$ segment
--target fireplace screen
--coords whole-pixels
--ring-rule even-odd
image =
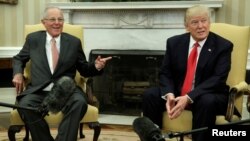
[[[112,60],[109,61],[106,65],[104,72],[101,76],[97,76],[93,77],[93,93],[97,98],[99,102],[99,109],[101,114],[136,115],[140,115],[141,111],[141,97],[146,89],[154,86],[158,86],[158,74],[162,59],[165,52],[156,50],[92,50],[90,53],[89,60],[94,61],[99,54],[103,57],[112,56]]]

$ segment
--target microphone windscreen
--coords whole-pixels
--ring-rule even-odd
[[[53,113],[57,113],[60,111],[61,111],[65,104],[74,92],[76,88],[76,86],[75,81],[71,78],[67,76],[63,76],[57,81],[56,81],[48,95],[47,95],[43,101],[42,106],[46,107],[48,111],[50,111]]]
[[[141,141],[164,141],[166,140],[162,137],[161,132],[161,131],[149,118],[145,117],[138,117],[140,118],[136,118],[133,122],[133,127],[134,131],[138,134]]]

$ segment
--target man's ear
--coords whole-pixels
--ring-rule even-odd
[[[41,22],[44,26],[45,22],[44,19],[41,19]]]

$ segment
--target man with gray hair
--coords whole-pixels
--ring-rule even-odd
[[[98,56],[95,62],[87,62],[84,52],[83,52],[81,40],[69,34],[63,32],[64,18],[62,11],[56,7],[49,7],[45,9],[43,17],[41,21],[47,31],[39,31],[31,33],[27,36],[23,47],[18,54],[13,57],[13,83],[16,89],[17,95],[17,101],[20,106],[29,107],[36,107],[42,104],[44,99],[50,92],[55,90],[53,86],[58,86],[56,85],[60,80],[60,78],[68,77],[74,80],[77,70],[83,77],[89,77],[102,74],[106,61],[110,60],[112,57],[102,58]],[[76,141],[77,139],[78,128],[80,122],[87,110],[87,103],[82,90],[78,86],[74,89],[72,89],[72,93],[65,103],[63,103],[62,112],[64,115],[62,120],[58,128],[58,133],[55,139],[57,141]],[[45,120],[42,118],[41,113],[19,109],[18,110],[21,117],[30,131],[31,135],[33,141],[53,141],[54,139],[50,133],[49,127]],[[23,74],[25,65],[30,59],[31,65],[30,71],[31,73],[31,81],[24,91],[23,87],[24,83]],[[61,107],[58,105],[50,105],[53,107]],[[60,95],[55,95],[56,99]]]

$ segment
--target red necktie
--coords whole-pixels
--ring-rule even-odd
[[[192,89],[192,85],[195,73],[196,68],[197,56],[198,52],[197,54],[197,50],[199,46],[198,42],[197,41],[194,45],[192,50],[190,54],[188,59],[187,70],[185,79],[183,85],[181,93],[182,96],[186,94]]]
[[[56,41],[53,37],[51,40],[51,45],[52,59],[53,70],[55,70],[58,60],[59,56],[59,54],[58,50],[56,46]]]

